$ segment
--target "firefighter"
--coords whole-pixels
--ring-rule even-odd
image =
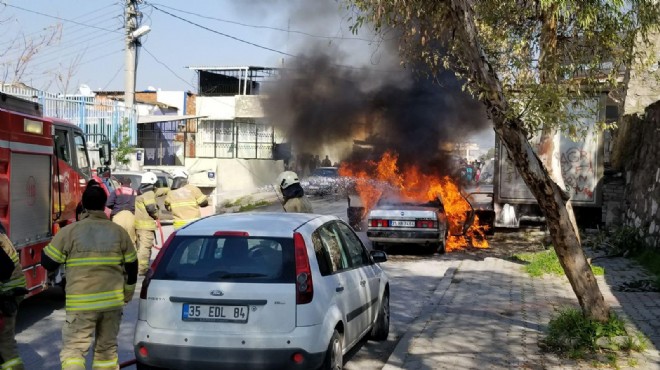
[[[1,254],[9,258],[11,262],[11,266],[8,270],[11,274],[1,273],[3,280],[0,284],[0,313],[3,325],[0,328],[0,353],[1,369],[7,369],[20,370],[24,369],[23,363],[19,355],[15,335],[16,318],[19,304],[27,293],[25,277],[23,273],[18,254],[9,238],[7,237],[5,227],[0,222],[0,244]]]
[[[67,278],[66,297],[66,320],[62,330],[62,349],[60,355],[63,370],[85,370],[85,357],[94,339],[93,369],[119,369],[117,350],[117,340],[122,314],[122,307],[131,300],[135,290],[138,268],[136,251],[127,232],[123,228],[109,220],[104,211],[107,198],[103,188],[96,186],[88,186],[82,196],[82,203],[88,214],[86,218],[80,221],[66,226],[59,231],[42,253],[42,265],[49,271],[54,271],[64,264]]]
[[[284,171],[277,177],[277,184],[283,196],[283,206],[286,212],[291,213],[313,213],[312,205],[304,195],[304,191],[301,185],[297,173],[290,171]]]
[[[200,207],[204,207],[208,206],[208,199],[197,187],[188,183],[188,173],[183,170],[178,170],[173,173],[173,183],[170,191],[166,196],[164,203],[166,209],[172,212],[173,216],[173,225],[175,230],[180,228],[191,222],[196,220],[201,217]]]
[[[156,221],[158,218],[158,208],[156,202],[156,196],[154,191],[155,185],[158,181],[157,177],[154,173],[148,172],[143,174],[139,191],[140,195],[137,196],[135,206],[135,226],[137,239],[138,261],[139,266],[138,271],[138,275],[145,275],[149,267],[151,252],[155,239],[155,231],[157,227]]]
[[[110,217],[112,221],[116,223],[126,230],[135,246],[136,242],[135,217],[135,201],[138,193],[131,187],[131,179],[128,177],[122,177],[120,181],[121,186],[109,195],[106,206],[111,209]]]

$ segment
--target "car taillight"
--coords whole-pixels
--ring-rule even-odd
[[[295,232],[294,235],[294,244],[296,273],[296,304],[306,304],[312,301],[313,295],[313,285],[310,265],[308,257],[307,250],[303,236],[299,233]]]
[[[370,226],[373,227],[387,227],[389,226],[389,222],[388,220],[380,219],[373,219],[371,220],[370,221]]]
[[[416,227],[419,228],[436,228],[438,227],[438,223],[437,221],[427,220],[419,220],[417,221],[416,222]]]
[[[146,299],[147,295],[148,287],[154,272],[160,262],[162,257],[174,238],[177,232],[173,232],[167,239],[160,250],[151,266],[146,275],[142,283],[140,294],[140,299]]]

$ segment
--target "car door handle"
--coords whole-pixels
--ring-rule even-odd
[[[345,289],[344,288],[343,286],[339,286],[336,288],[336,292],[341,292]]]
[[[361,282],[360,280],[360,285],[364,287],[366,286],[366,281],[362,280]]]

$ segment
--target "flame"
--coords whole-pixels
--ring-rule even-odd
[[[465,248],[469,246],[480,248],[488,248],[488,243],[485,236],[488,226],[480,224],[478,217],[474,215],[474,221],[464,234],[463,228],[471,208],[469,204],[461,194],[459,188],[450,177],[438,177],[423,173],[416,165],[400,169],[398,165],[398,155],[387,151],[378,162],[370,161],[355,163],[345,163],[340,166],[339,171],[340,175],[355,179],[355,187],[364,207],[366,212],[373,208],[383,193],[389,188],[398,192],[405,199],[413,201],[426,202],[439,198],[443,203],[449,226],[449,235],[446,246],[446,252]]]

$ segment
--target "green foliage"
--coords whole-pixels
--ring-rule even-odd
[[[634,333],[627,333],[624,321],[614,313],[610,314],[608,322],[600,322],[586,318],[581,311],[575,308],[569,307],[560,310],[557,316],[551,319],[548,325],[547,335],[542,341],[543,347],[551,351],[569,355],[575,358],[583,358],[588,353],[603,350],[597,344],[598,338],[606,338],[625,337],[620,341],[610,341],[611,345],[609,349],[615,351],[642,351],[646,348],[644,338]]]
[[[539,277],[545,274],[559,275],[563,275],[564,271],[553,248],[545,251],[532,253],[523,253],[514,255],[514,258],[520,261],[526,262],[525,271],[534,277]],[[590,266],[595,275],[604,275],[604,268],[597,266]]]
[[[456,1],[449,0],[441,1],[412,0],[404,2],[393,0],[348,0],[348,9],[354,11],[352,31],[356,33],[366,24],[371,24],[379,32],[393,27],[403,33],[399,44],[404,63],[414,66],[421,59],[430,69],[431,73],[443,69],[450,69],[465,81],[464,89],[487,104],[500,93],[479,79],[474,67],[474,56],[480,54],[484,69],[492,68],[500,82],[509,110],[503,113],[510,119],[520,117],[529,133],[538,132],[542,127],[558,129],[574,139],[583,138],[589,126],[584,124],[585,117],[594,115],[596,107],[591,98],[596,92],[609,91],[616,92],[620,87],[621,72],[634,61],[643,65],[653,62],[647,53],[651,46],[648,34],[657,30],[660,23],[660,3],[652,0],[546,0],[536,1],[484,0],[472,2],[473,19],[464,19],[454,8]],[[478,45],[474,45],[459,31],[469,22],[475,22]],[[601,121],[597,126],[602,129],[612,127]]]
[[[262,200],[256,202],[243,205],[241,205],[238,211],[239,212],[246,212],[254,210],[254,209],[270,205],[270,203],[266,201]]]
[[[133,151],[133,148],[130,144],[130,128],[129,123],[127,118],[124,118],[121,125],[120,124],[119,130],[114,133],[113,140],[114,149],[115,155],[115,159],[117,163],[122,165],[126,165],[130,163],[130,155]]]

